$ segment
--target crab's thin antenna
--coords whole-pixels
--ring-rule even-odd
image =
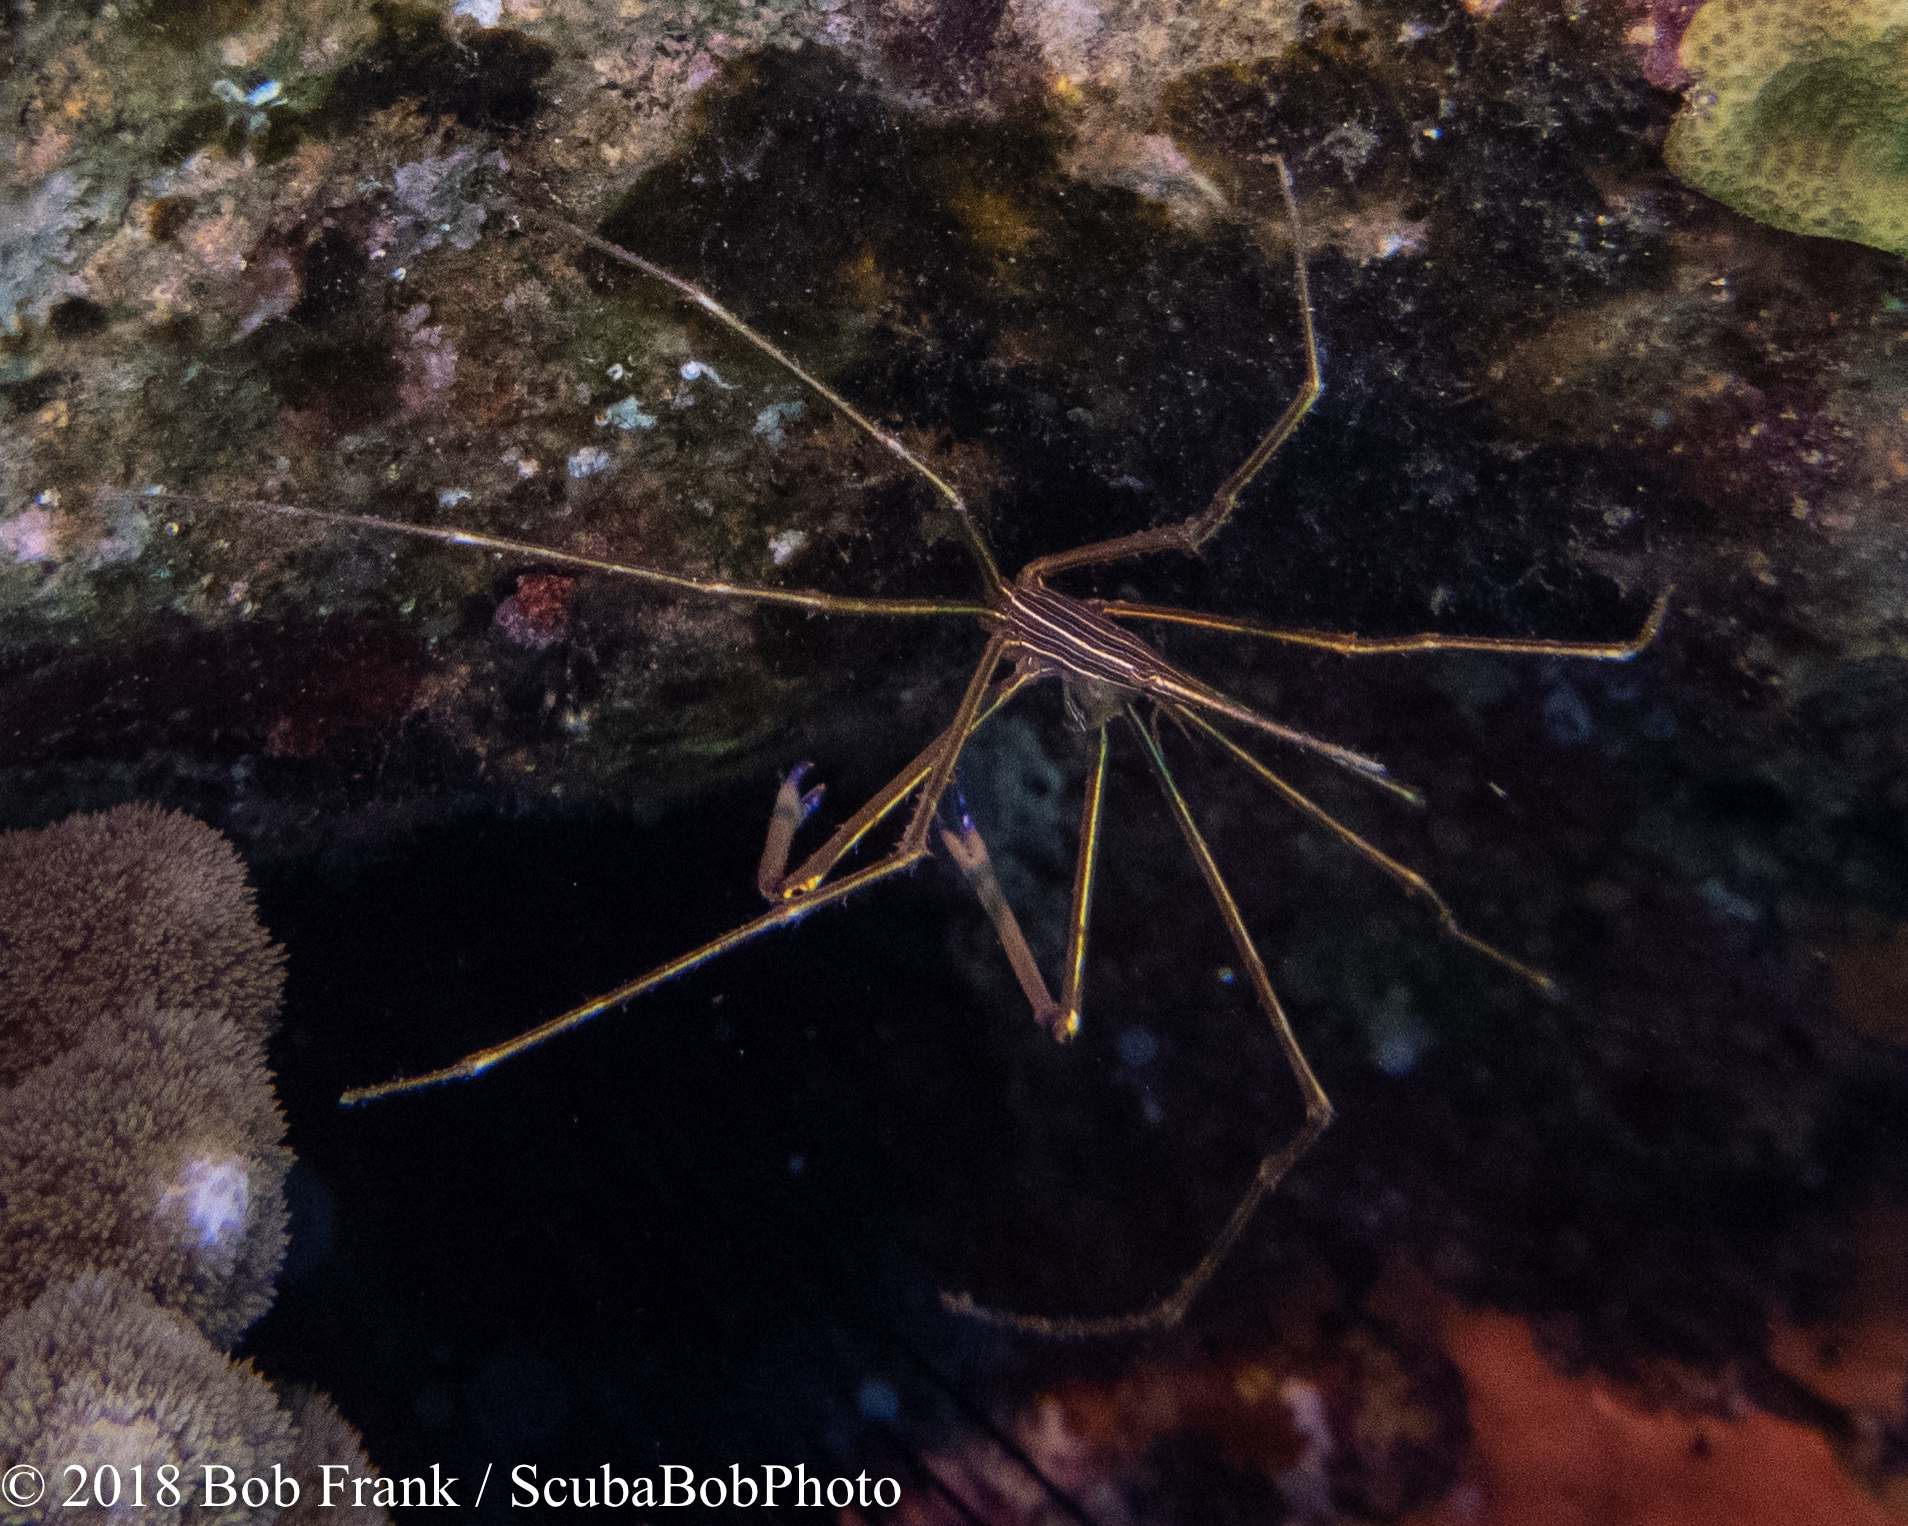
[[[807,370],[766,337],[694,285],[608,239],[595,235],[559,216],[528,205],[513,203],[514,214],[553,231],[558,232],[662,283],[770,357],[850,421],[908,465],[934,487],[954,512],[981,567],[990,595],[999,591],[1003,582],[996,560],[961,494],[908,447]]]
[[[269,500],[227,500],[190,493],[154,491],[148,496],[163,502],[217,509],[239,509],[361,530],[368,530],[522,557],[532,561],[629,578],[685,593],[796,607],[826,613],[889,616],[986,616],[992,606],[967,600],[869,598],[744,584],[688,576],[463,529],[419,524],[372,515],[320,509]]]

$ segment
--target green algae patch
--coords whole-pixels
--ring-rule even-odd
[[[1895,253],[1908,253],[1908,2],[1889,0],[1712,0],[1697,13],[1683,39],[1681,58],[1696,80],[1664,146],[1669,167],[1694,187],[1751,217],[1789,232],[1854,240]]]

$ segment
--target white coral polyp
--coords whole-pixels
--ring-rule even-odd
[[[201,1156],[186,1160],[177,1179],[163,1187],[159,1208],[161,1215],[175,1219],[185,1227],[187,1243],[201,1249],[231,1248],[243,1234],[250,1200],[249,1174],[243,1161],[234,1157],[217,1158]]]

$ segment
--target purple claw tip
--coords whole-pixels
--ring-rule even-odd
[[[806,821],[819,807],[825,794],[826,787],[824,783],[815,787],[804,794],[801,799],[801,820]]]
[[[786,782],[799,788],[802,781],[814,767],[813,762],[802,762],[794,767],[787,776]]]

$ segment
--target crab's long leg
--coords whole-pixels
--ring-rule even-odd
[[[1170,607],[1115,601],[1083,601],[1109,617],[1188,626],[1224,634],[1243,635],[1323,650],[1346,656],[1371,656],[1453,651],[1491,652],[1514,655],[1551,656],[1620,662],[1632,660],[1655,641],[1666,620],[1672,588],[1658,596],[1638,633],[1628,640],[1604,643],[1522,638],[1498,638],[1419,633],[1390,637],[1370,637],[1314,630],[1274,628],[1251,622]]]
[[[350,1089],[341,1096],[342,1105],[355,1105],[421,1089],[449,1081],[474,1078],[495,1065],[535,1047],[743,945],[769,930],[795,923],[811,911],[834,903],[930,856],[926,845],[904,838],[895,849],[874,864],[851,873],[829,885],[782,899],[764,914],[628,982],[504,1042],[481,1049],[452,1064],[421,1075]],[[885,816],[926,776],[932,776],[945,756],[953,756],[977,724],[977,704],[964,702],[961,717],[869,803],[874,809],[863,831]],[[993,663],[988,661],[980,672],[990,674]]]
[[[1108,728],[1103,725],[1099,731],[1095,760],[1086,785],[1070,910],[1068,943],[1065,957],[1060,1016],[1054,1032],[1056,1038],[1070,1038],[1077,1034],[1082,1021],[1082,1000],[1091,899],[1099,853],[1099,843],[1109,749]]]
[[[1250,982],[1299,1087],[1305,1106],[1304,1120],[1292,1140],[1263,1159],[1248,1188],[1200,1260],[1167,1297],[1136,1313],[1097,1319],[1016,1314],[980,1306],[967,1294],[943,1294],[944,1306],[962,1315],[1044,1336],[1078,1338],[1134,1333],[1177,1325],[1244,1232],[1260,1204],[1332,1122],[1332,1105],[1305,1057],[1232,894],[1169,769],[1154,728],[1141,721],[1129,706],[1127,713],[1169,805],[1230,934]]]
[[[1097,565],[1157,551],[1175,550],[1196,552],[1223,528],[1236,508],[1239,495],[1289,438],[1323,392],[1298,205],[1289,171],[1281,158],[1275,161],[1288,213],[1294,249],[1298,301],[1306,358],[1306,375],[1298,391],[1273,426],[1238,468],[1225,479],[1204,509],[1181,522],[1099,542],[1037,559],[1022,570],[1021,577],[1039,581],[1068,569]]]
[[[933,761],[900,845],[909,850],[925,848],[930,827],[940,801],[952,780],[962,747],[980,715],[987,696],[987,687],[1004,654],[1009,639],[1003,630],[992,635],[970,682],[950,731],[956,739]]]
[[[912,849],[903,843],[881,860],[800,899],[782,902],[758,917],[622,985],[506,1041],[476,1051],[450,1065],[423,1074],[350,1089],[341,1095],[341,1105],[350,1106],[428,1088],[445,1082],[474,1078],[496,1065],[575,1028],[778,927],[794,924],[807,914],[899,872],[928,856],[926,848]]]
[[[1229,755],[1272,788],[1291,805],[1334,833],[1341,841],[1400,885],[1408,895],[1426,899],[1436,912],[1442,932],[1523,978],[1545,995],[1555,995],[1557,988],[1551,977],[1463,929],[1449,904],[1422,876],[1390,857],[1284,780],[1235,741],[1197,714],[1179,711],[1177,718],[1213,738]]]
[[[971,884],[993,924],[1038,1023],[1060,1042],[1072,1039],[1081,1027],[1082,995],[1092,891],[1098,859],[1103,800],[1109,749],[1107,727],[1100,727],[1095,763],[1087,778],[1070,909],[1061,998],[1055,1002],[1010,906],[1005,900],[979,832],[964,816],[958,832],[943,827],[942,841]]]
[[[471,1079],[499,1063],[538,1046],[773,929],[795,923],[811,911],[835,903],[928,857],[925,826],[967,739],[983,717],[983,709],[996,708],[1016,687],[1009,679],[989,707],[987,686],[998,663],[1002,639],[997,636],[990,641],[951,726],[869,803],[872,811],[863,832],[896,807],[925,775],[928,790],[898,845],[880,860],[827,885],[782,900],[760,916],[620,986],[501,1043],[480,1049],[452,1064],[423,1074],[347,1090],[340,1099],[343,1106],[373,1101],[454,1080]]]
[[[964,812],[956,830],[943,826],[939,831],[942,843],[979,900],[993,926],[1037,1022],[1052,1031],[1060,1019],[1060,1007],[1052,995],[994,871],[983,838]]]

